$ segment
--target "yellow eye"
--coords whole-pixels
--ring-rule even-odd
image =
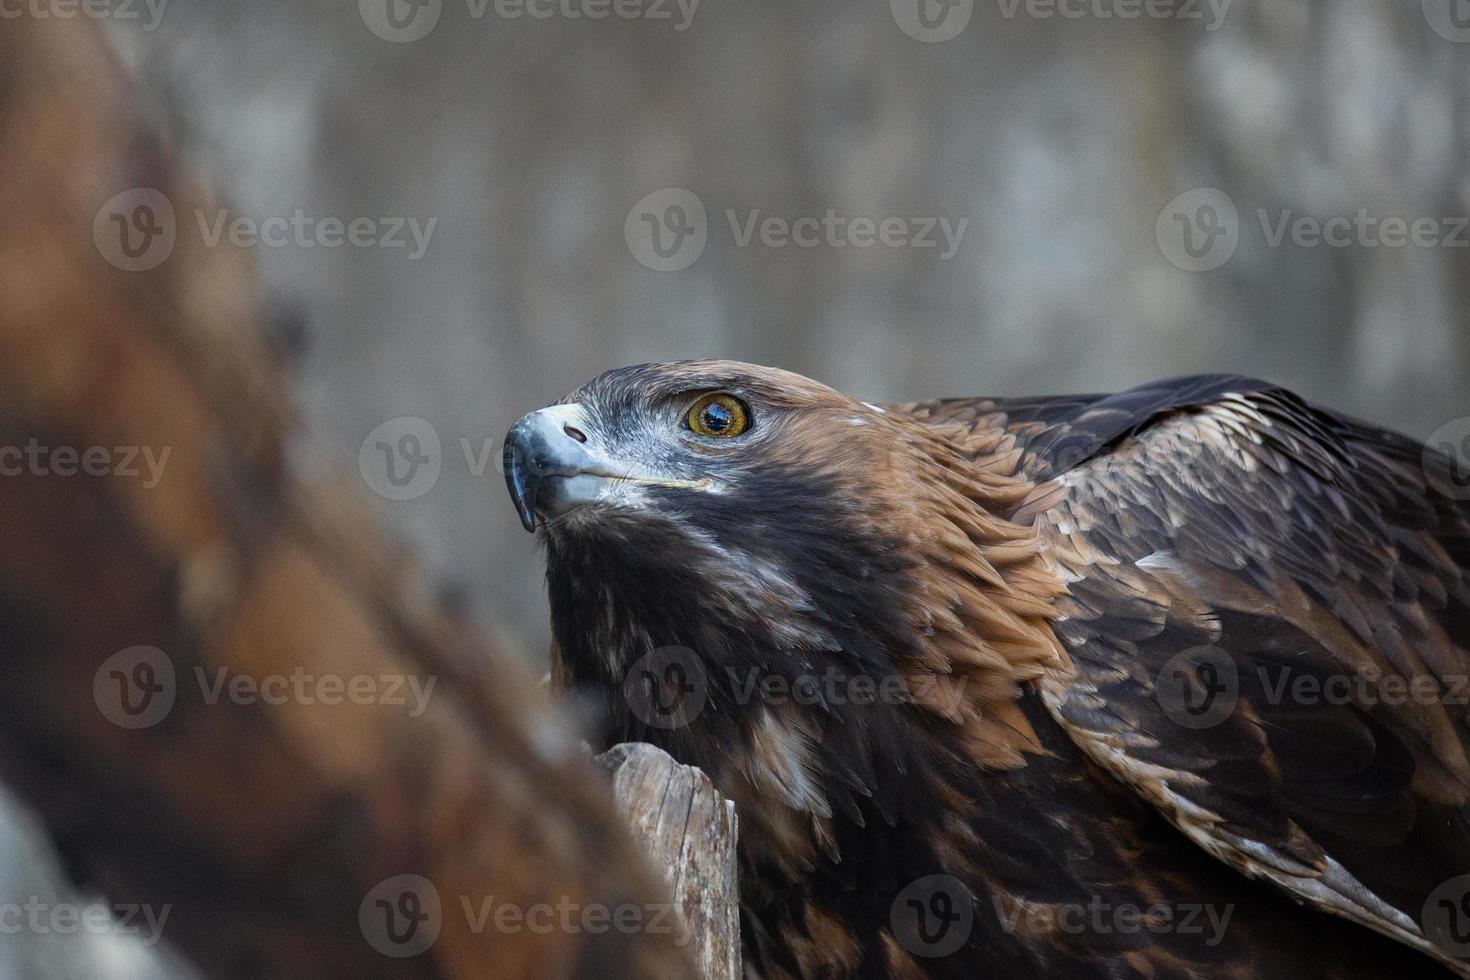
[[[748,429],[750,423],[748,410],[742,402],[729,394],[713,393],[699,398],[688,411],[686,421],[690,429],[698,435],[715,438],[727,438],[739,435]]]

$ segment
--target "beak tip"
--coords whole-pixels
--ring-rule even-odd
[[[503,458],[506,484],[521,523],[528,532],[535,532],[535,501],[538,482],[533,471],[525,463],[524,452],[517,443],[517,435],[521,425],[516,425],[507,438]]]

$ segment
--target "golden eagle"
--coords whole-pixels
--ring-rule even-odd
[[[755,977],[1140,978],[1470,976],[1470,771],[1465,690],[1470,634],[1470,497],[1452,459],[1413,440],[1311,405],[1272,384],[1235,376],[1181,377],[1109,395],[867,404],[794,373],[733,362],[648,364],[609,372],[515,425],[506,440],[506,479],[523,522],[545,545],[556,680],[601,709],[608,741],[647,740],[705,771],[739,810],[743,936],[748,971]]]

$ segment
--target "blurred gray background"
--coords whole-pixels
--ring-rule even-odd
[[[503,491],[495,445],[512,421],[609,367],[711,355],[785,366],[870,400],[1114,389],[1168,374],[1228,370],[1270,377],[1330,405],[1422,435],[1470,411],[1470,231],[1445,219],[1470,213],[1470,43],[1456,41],[1450,1],[1435,31],[1435,1],[1144,0],[805,0],[801,3],[647,0],[417,0],[271,2],[173,0],[149,31],[146,18],[111,25],[192,170],[210,182],[235,216],[435,220],[422,257],[409,247],[257,247],[267,300],[306,328],[299,392],[315,445],[352,470],[365,436],[396,416],[425,418],[440,437],[440,476],[427,491],[382,505],[438,575],[461,586],[477,613],[538,657],[548,638],[539,562]],[[780,247],[737,236],[752,219],[826,216],[968,219],[957,250],[893,245]],[[705,251],[677,272],[646,268],[625,237],[625,219],[644,196],[669,187],[691,191],[708,214]],[[1209,272],[1178,268],[1181,225],[1158,217],[1173,198],[1198,187],[1220,189],[1236,205],[1236,252]],[[1341,246],[1269,240],[1281,220],[1353,218],[1361,208],[1371,218],[1434,219],[1440,244],[1385,247],[1370,230]],[[1199,249],[1210,226],[1183,201]]]
[[[481,618],[534,660],[548,637],[539,560],[508,502],[497,467],[498,439],[516,418],[610,366],[712,355],[787,366],[869,400],[1115,389],[1167,374],[1227,370],[1274,378],[1325,404],[1423,436],[1470,412],[1470,4],[1462,0],[1059,0],[802,0],[683,0],[362,0],[172,0],[160,13],[107,23],[188,168],[207,180],[234,217],[315,219],[435,221],[425,249],[366,246],[258,246],[263,299],[300,350],[296,365],[310,457],[358,474],[400,533]],[[897,244],[740,242],[750,218],[822,218],[965,224],[956,249]],[[439,441],[436,478],[395,489],[373,447],[424,429],[400,417],[423,418]],[[693,203],[707,219],[666,262],[657,256],[648,228],[694,223]],[[1333,243],[1312,240],[1310,226],[1337,218]],[[193,215],[180,215],[180,234],[199,234]],[[13,976],[38,976],[35,956]]]

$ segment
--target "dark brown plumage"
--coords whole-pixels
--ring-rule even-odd
[[[1465,651],[1470,650],[1470,512],[1459,500],[1452,461],[1409,440],[1308,405],[1282,389],[1240,377],[1179,378],[1114,395],[868,405],[791,373],[726,362],[689,362],[614,370],[516,426],[506,446],[510,491],[546,546],[557,678],[601,709],[608,740],[648,740],[706,771],[739,808],[746,962],[761,977],[1374,977],[1469,972],[1470,864]],[[735,397],[707,416],[698,399],[715,391]]]

